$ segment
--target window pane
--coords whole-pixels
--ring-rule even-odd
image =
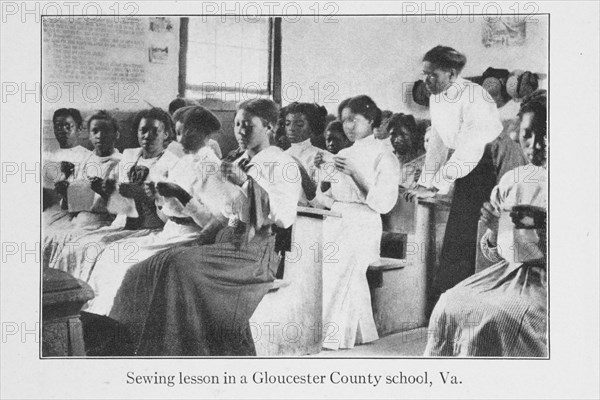
[[[224,21],[219,17],[215,18],[207,17],[193,17],[189,19],[188,34],[187,69],[187,85],[196,85],[200,86],[208,82],[215,82],[221,87],[268,91],[267,85],[269,73],[268,68],[269,46],[269,23],[268,18],[263,18],[258,22],[249,22],[243,19],[228,18]],[[201,90],[194,86],[194,91]],[[209,91],[215,91],[213,86]]]
[[[210,45],[195,43],[188,43],[187,64],[187,83],[200,85],[200,84],[208,82],[216,82],[216,69],[215,60],[216,48],[214,45]]]

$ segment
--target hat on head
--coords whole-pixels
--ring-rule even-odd
[[[534,92],[539,86],[538,78],[537,74],[528,71],[516,70],[511,73],[506,84],[508,94],[514,99],[519,100]]]
[[[422,106],[429,107],[429,101],[430,93],[426,87],[424,80],[419,80],[414,82],[412,90],[412,95],[414,102]]]

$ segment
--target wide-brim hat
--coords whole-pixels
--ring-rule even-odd
[[[539,80],[537,74],[528,71],[516,70],[510,73],[506,84],[507,93],[514,99],[519,101],[539,88]]]

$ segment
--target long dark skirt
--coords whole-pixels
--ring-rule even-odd
[[[477,244],[477,231],[481,208],[484,202],[489,201],[491,192],[496,183],[496,175],[494,163],[488,145],[479,163],[468,175],[455,181],[453,197],[445,232],[440,258],[439,267],[433,273],[432,291],[433,297],[429,306],[434,305],[439,295],[468,277],[474,274]]]
[[[256,355],[249,325],[249,320],[261,300],[271,287],[280,257],[275,251],[275,235],[256,236],[251,243],[238,248],[232,243],[223,242],[201,246],[182,246],[164,251],[133,267],[129,271],[117,295],[110,317],[125,325],[132,336],[137,355],[148,356],[237,356]]]

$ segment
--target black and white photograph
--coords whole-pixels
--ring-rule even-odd
[[[15,372],[2,377],[11,383],[2,398],[41,398],[52,384],[52,398],[182,397],[291,398],[479,398],[488,386],[490,398],[593,398],[598,395],[598,55],[598,5],[581,3],[568,24],[586,26],[587,36],[566,30],[560,12],[566,4],[540,4],[373,2],[373,8],[353,2],[278,3],[202,2],[130,2],[61,4],[3,3],[2,68],[2,347],[4,372],[19,353],[45,378],[28,389]],[[21,68],[6,60],[16,49],[6,34],[30,30],[20,56]],[[573,103],[574,89],[584,98]]]

